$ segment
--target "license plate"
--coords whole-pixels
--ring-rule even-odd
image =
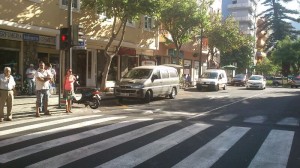
[[[129,96],[129,93],[122,93],[119,95],[124,96]]]

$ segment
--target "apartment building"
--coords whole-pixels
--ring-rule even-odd
[[[223,0],[222,11],[223,18],[227,18],[229,16],[233,16],[239,23],[240,31],[246,34],[249,34],[254,36],[255,32],[256,17],[257,5],[257,0]]]
[[[22,82],[25,78],[25,70],[32,62],[38,69],[38,61],[50,62],[55,68],[58,73],[58,78],[64,75],[66,61],[64,51],[60,51],[57,46],[59,31],[60,27],[67,27],[68,10],[67,9],[67,0],[22,0],[18,1],[12,0],[0,0],[0,7],[0,72],[4,66],[11,66],[14,73],[22,75]],[[85,11],[80,8],[80,0],[73,0],[72,17],[72,24],[78,24],[82,25],[85,38],[84,46],[73,47],[70,66],[73,68],[73,73],[79,74],[81,86],[86,86],[95,87],[99,81],[98,77],[105,62],[105,58],[103,54],[103,50],[106,44],[109,35],[108,30],[103,28],[108,27],[113,23],[109,19],[103,22],[104,15],[99,15],[92,11]],[[154,50],[158,50],[158,32],[152,29],[154,21],[149,16],[141,16],[141,20],[137,22],[128,22],[125,36],[120,51],[113,59],[108,79],[113,83],[131,68],[135,66],[150,64],[156,64],[156,60],[154,56]],[[113,47],[117,45],[119,37],[113,42]]]

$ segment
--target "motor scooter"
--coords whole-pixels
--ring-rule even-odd
[[[95,109],[97,109],[100,105],[101,98],[99,88],[82,88],[76,87],[76,92],[80,92],[81,93],[81,97],[78,101],[74,95],[72,101],[74,103],[80,104],[84,104],[86,106],[90,105],[90,108]],[[79,84],[79,82],[77,81],[75,82],[78,86]],[[78,81],[78,76],[77,75],[77,79]]]

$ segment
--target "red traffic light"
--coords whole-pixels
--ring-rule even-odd
[[[61,34],[61,40],[62,42],[66,42],[67,40],[67,35],[63,34],[62,36]]]

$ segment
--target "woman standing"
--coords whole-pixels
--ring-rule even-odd
[[[9,67],[5,67],[4,70],[4,74],[1,74],[0,77],[0,121],[1,123],[4,119],[4,106],[6,102],[7,104],[7,116],[6,120],[8,121],[12,121],[12,109],[14,97],[13,89],[14,89],[16,84],[12,75],[11,74],[11,68]]]
[[[74,82],[76,81],[76,77],[73,75],[72,74],[72,69],[68,69],[65,77],[64,84],[64,95],[66,99],[66,113],[72,113],[71,110],[72,98],[74,90]]]

